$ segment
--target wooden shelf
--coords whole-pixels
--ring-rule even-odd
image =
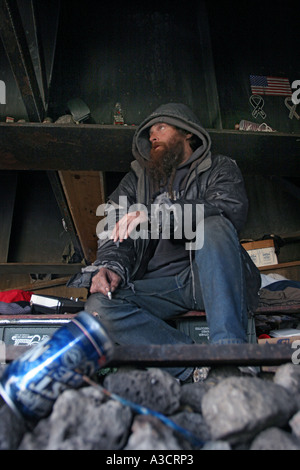
[[[0,263],[0,274],[31,274],[29,273],[46,274],[69,275],[77,273],[85,266],[79,263],[68,264],[64,263],[45,263],[39,262],[41,263]]]
[[[300,282],[300,261],[294,261],[292,262],[288,262],[272,265],[261,267],[259,269],[262,274],[266,274],[275,273],[279,274],[288,279],[289,279]]]
[[[292,262],[280,263],[273,265],[259,267],[259,270],[262,271],[267,271],[279,269],[283,269],[300,266],[300,261],[294,261]]]
[[[133,157],[131,151],[132,140],[136,126],[120,126],[89,124],[69,125],[30,123],[0,123],[0,170],[63,170],[114,171],[127,172]],[[260,174],[293,177],[300,176],[300,134],[287,134],[274,132],[251,132],[224,130],[208,130],[212,140],[212,153],[221,153],[229,156],[236,160],[242,172],[248,175]]]

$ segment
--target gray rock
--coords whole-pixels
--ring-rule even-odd
[[[204,418],[210,428],[213,440],[227,440],[233,444],[244,442],[254,437],[257,433],[266,428],[272,426],[282,426],[286,424],[290,418],[296,411],[296,404],[291,395],[282,387],[272,382],[267,382],[255,377],[231,377],[224,380],[207,392],[203,398],[202,403],[202,410]]]
[[[225,441],[209,441],[203,446],[202,450],[217,451],[232,450],[232,449],[229,443]]]
[[[208,390],[216,385],[222,381],[226,378],[235,376],[236,377],[241,377],[245,375],[245,374],[250,375],[249,368],[242,368],[247,372],[243,372],[240,368],[233,366],[215,366],[210,369],[208,376],[205,381],[196,383],[192,383],[184,384],[181,389],[181,395],[180,402],[183,407],[191,408],[195,412],[202,413],[202,399],[205,394]]]
[[[295,365],[290,363],[278,367],[274,377],[274,382],[289,390],[290,394],[300,394],[300,369],[299,365]]]
[[[292,432],[299,440],[300,438],[300,411],[298,411],[292,418],[289,422],[289,424],[292,430]]]
[[[32,433],[27,433],[22,441],[19,449],[26,450],[117,450],[122,448],[126,443],[132,419],[132,414],[130,409],[113,400],[106,400],[105,396],[100,389],[92,387],[87,387],[78,391],[72,390],[65,391],[57,400],[54,406],[53,411],[49,418],[40,421]]]
[[[140,415],[135,417],[132,427],[132,433],[124,450],[169,450],[167,451],[176,450],[183,450],[174,435],[172,430],[166,426],[159,420],[155,417],[147,415],[146,416]]]
[[[127,440],[132,419],[131,411],[126,407],[123,406],[118,402],[111,400],[103,404],[92,412],[86,413],[84,419],[80,421],[77,432],[64,441],[60,443],[56,441],[52,447],[50,439],[48,449],[65,449],[100,450],[119,450],[123,448]]]
[[[207,379],[205,383],[210,386],[215,385],[219,383],[223,380],[227,378],[235,376],[235,377],[239,377],[243,376],[243,374],[238,367],[234,366],[213,366],[210,371]]]
[[[209,387],[206,383],[200,382],[198,383],[192,383],[184,384],[181,388],[180,403],[183,408],[189,408],[195,412],[202,413],[202,399],[205,394],[209,389]]]
[[[60,116],[55,122],[55,123],[62,124],[74,124],[75,121],[74,120],[72,116],[67,114],[66,115]]]
[[[24,421],[18,418],[15,414],[8,406],[9,405],[4,404],[0,410],[0,450],[13,450],[17,449],[27,429],[26,429]]]
[[[260,433],[253,441],[251,445],[250,450],[300,450],[300,443],[295,437],[288,433],[278,428],[274,427],[270,427],[270,428]]]
[[[204,420],[203,416],[198,413],[184,411],[179,413],[172,415],[171,420],[175,423],[184,429],[189,431],[202,442],[205,443],[211,440],[210,432],[207,424]],[[181,441],[183,437],[177,438]]]
[[[110,391],[136,404],[141,405],[164,414],[169,415],[173,413],[179,408],[180,400],[181,387],[178,381],[168,373],[160,369],[154,368],[147,370],[140,370],[120,371],[114,374],[107,375],[104,380],[104,387]]]

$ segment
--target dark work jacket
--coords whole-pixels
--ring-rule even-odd
[[[149,135],[149,127],[158,122],[164,122],[184,129],[196,135],[200,140],[200,145],[194,152],[189,161],[189,170],[181,188],[180,198],[176,200],[176,205],[183,208],[185,204],[204,205],[204,218],[217,215],[229,219],[239,233],[246,221],[248,208],[248,202],[242,175],[235,161],[226,156],[220,155],[212,156],[210,151],[211,143],[209,135],[189,108],[184,105],[172,103],[160,107],[145,120],[137,129],[134,135],[132,149],[135,159],[131,165],[131,170],[125,176],[109,199],[108,208],[114,205],[120,206],[120,197],[126,197],[127,207],[121,208],[126,211],[128,207],[138,203],[150,208],[154,196],[144,163],[149,159],[150,148]],[[97,257],[94,268],[106,267],[115,271],[122,277],[122,286],[129,286],[132,281],[143,277],[156,245],[150,238],[144,239],[140,237],[135,240],[130,238],[117,245],[110,238],[99,239]],[[258,301],[258,293],[260,286],[260,277],[259,272],[245,250],[241,247],[247,284],[248,308],[252,310],[256,308]],[[184,210],[179,212],[183,216]],[[182,227],[185,222],[181,220]]]

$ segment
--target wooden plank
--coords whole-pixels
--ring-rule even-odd
[[[263,274],[276,273],[277,273],[288,279],[294,280],[296,281],[300,281],[300,261],[294,261],[292,262],[280,263],[278,264],[261,267],[259,269]]]
[[[72,216],[71,216],[68,204],[62,187],[58,172],[56,171],[48,171],[47,174],[54,194],[66,229],[71,239],[77,258],[78,259],[82,260],[84,256],[82,248],[77,235]]]
[[[0,123],[0,169],[45,170],[104,171],[128,171],[133,158],[131,150],[133,134],[136,128],[132,126],[114,126],[93,124],[69,125],[30,123]],[[248,132],[225,130],[221,131],[209,129],[208,131],[212,139],[212,153],[221,153],[230,156],[236,160],[242,172],[247,175],[256,175],[260,174],[296,177],[300,175],[300,134]]]
[[[105,193],[103,172],[77,171],[61,171],[59,174],[76,230],[84,255],[85,260],[90,264],[96,259],[97,243],[96,227],[100,219],[96,215],[97,207],[105,202]]]
[[[253,250],[255,250],[265,248],[274,247],[274,241],[269,239],[265,240],[262,240],[250,242],[242,242],[242,244],[246,251]]]
[[[278,269],[283,269],[287,268],[300,266],[300,261],[294,261],[290,262],[280,263],[278,264],[266,266],[262,266],[258,268],[261,271],[270,271]]]
[[[27,290],[32,291],[56,288],[60,286],[65,286],[68,281],[70,278],[69,276],[67,277],[60,277],[56,279],[46,280],[37,280],[33,282],[29,282],[25,284],[16,284],[12,287],[0,289],[3,291],[7,291],[12,289],[19,289],[27,291]]]
[[[51,274],[58,274],[65,275],[79,273],[83,265],[79,263],[70,264],[62,263],[12,263],[0,263],[0,273],[11,274],[24,274],[28,273]]]
[[[14,209],[15,199],[17,184],[17,174],[7,173],[9,174],[1,174],[0,177],[0,232],[0,262],[6,262],[8,257],[9,245],[10,241],[11,229],[13,218],[13,213]]]

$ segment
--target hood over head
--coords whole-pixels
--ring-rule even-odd
[[[140,124],[135,133],[133,139],[132,148],[133,156],[143,165],[150,157],[151,144],[149,140],[149,129],[155,124],[161,122],[183,129],[197,136],[201,141],[199,148],[193,153],[197,152],[197,157],[203,156],[204,157],[210,152],[211,142],[210,136],[200,123],[198,119],[191,109],[184,104],[178,103],[163,104],[152,113]]]

